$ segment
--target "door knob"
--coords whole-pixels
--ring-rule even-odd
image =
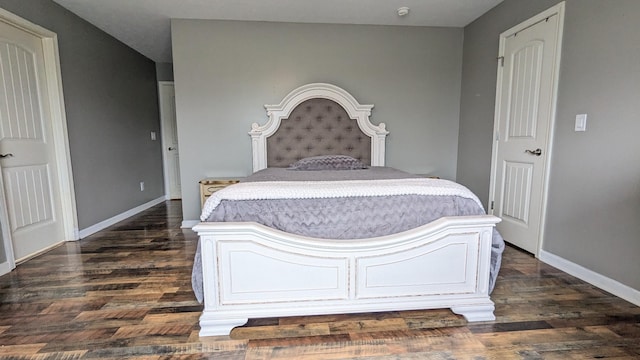
[[[536,156],[540,156],[542,154],[542,150],[539,148],[538,148],[534,150],[528,150],[530,149],[525,150],[525,152]]]
[[[6,153],[8,154],[0,154],[0,158],[3,158],[11,157],[15,156],[11,153]]]
[[[168,150],[171,151],[175,150],[177,148],[173,147],[169,147]]]

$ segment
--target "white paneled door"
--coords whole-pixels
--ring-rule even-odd
[[[496,226],[506,241],[537,255],[540,245],[545,198],[545,181],[547,173],[552,126],[554,116],[562,14],[562,6],[553,8],[502,34],[501,39],[498,75],[494,151],[492,166],[491,208],[503,221]]]
[[[52,134],[52,124],[48,94],[43,45],[41,38],[4,22],[0,22],[0,152],[6,206],[15,259],[19,261],[61,242],[65,239],[56,162],[56,151]]]
[[[161,81],[159,84],[159,95],[161,123],[163,149],[163,155],[165,174],[165,191],[170,199],[181,199],[181,187],[179,157],[179,152],[175,103],[175,91],[173,82]]]

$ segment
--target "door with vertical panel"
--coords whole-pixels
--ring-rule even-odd
[[[181,186],[179,160],[179,152],[176,115],[175,102],[175,90],[173,82],[166,82],[164,81],[159,83],[159,95],[162,137],[164,166],[165,172],[165,191],[170,199],[181,199]]]
[[[556,13],[528,24],[509,34],[501,34],[501,53],[499,59],[497,103],[496,108],[496,131],[494,147],[493,174],[491,195],[493,213],[504,220],[497,227],[506,241],[537,255],[540,244],[545,188],[545,180],[555,99],[555,89],[559,51],[557,51],[559,22],[560,16]]]
[[[30,33],[0,21],[0,153],[6,206],[15,259],[19,261],[48,248],[64,240],[64,225],[61,219],[62,210],[52,132],[49,101],[46,90],[47,80],[45,69],[42,39]]]

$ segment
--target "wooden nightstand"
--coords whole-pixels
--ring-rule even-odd
[[[210,196],[215,192],[224,188],[227,186],[238,183],[241,180],[238,178],[225,178],[222,177],[218,178],[206,178],[199,181],[200,189],[201,203],[201,207],[203,206],[206,200]]]

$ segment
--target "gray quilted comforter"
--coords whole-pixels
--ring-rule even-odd
[[[445,216],[481,215],[487,213],[472,199],[453,196],[398,195],[344,198],[253,200],[231,201],[222,201],[208,217],[208,221],[240,222],[252,221],[290,233],[320,238],[337,239],[351,239],[377,237],[402,232],[428,223]],[[283,169],[266,169],[255,173],[243,181],[304,180],[357,180],[405,178],[416,176],[389,168],[374,167],[365,170],[317,171],[294,171]],[[500,265],[505,242],[494,228],[492,248],[490,276],[490,291],[493,289]],[[202,286],[201,259],[198,246],[193,268],[192,283],[196,297],[202,302]]]

